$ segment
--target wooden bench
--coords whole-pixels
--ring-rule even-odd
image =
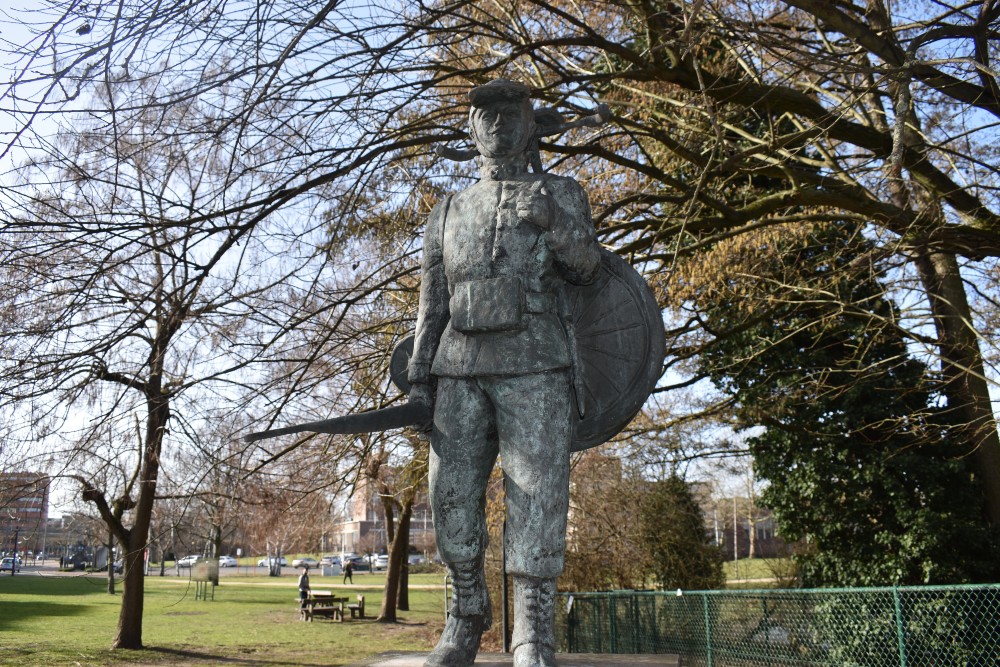
[[[364,603],[364,596],[359,594],[357,597],[357,604],[348,604],[348,609],[350,612],[352,620],[356,617],[361,619],[365,618]]]
[[[324,617],[343,622],[344,612],[344,604],[348,601],[348,597],[338,597],[327,591],[311,591],[309,597],[304,600],[300,600],[300,618],[305,621],[311,621],[316,617]]]

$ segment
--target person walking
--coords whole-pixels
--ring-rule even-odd
[[[345,584],[349,581],[353,586],[353,580],[352,576],[353,572],[353,566],[350,560],[347,560],[344,566],[343,573],[343,583]]]
[[[306,605],[306,601],[309,597],[310,591],[309,571],[308,567],[303,567],[298,582],[298,586],[300,602],[300,609],[304,609]]]

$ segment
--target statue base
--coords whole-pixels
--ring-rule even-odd
[[[557,667],[680,667],[680,656],[667,654],[661,655],[641,654],[556,654]],[[422,667],[428,654],[424,652],[396,652],[379,654],[363,662],[348,666],[349,667]],[[512,667],[513,654],[493,653],[480,653],[476,659],[474,667]]]

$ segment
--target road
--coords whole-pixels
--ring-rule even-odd
[[[59,571],[58,560],[50,559],[41,564],[35,565],[26,565],[13,576],[45,576],[76,577],[83,576],[99,578],[106,578],[107,572]],[[342,584],[342,574],[325,577],[316,571],[310,574],[315,584],[325,585],[329,582],[334,582],[338,588],[370,588],[374,586],[381,588],[385,582],[383,577],[371,577],[368,572],[357,572],[353,575],[351,584]],[[267,567],[241,566],[228,568],[219,568],[220,579],[233,578],[265,577],[268,573]],[[282,576],[266,582],[241,582],[247,585],[266,586],[296,586],[299,569],[288,566],[282,568]],[[190,579],[191,570],[187,568],[177,569],[172,566],[165,569],[164,580],[171,580],[181,583],[187,583]],[[434,590],[444,588],[442,584],[409,584],[410,589]],[[147,576],[154,577],[159,576],[161,568],[157,565],[149,569]],[[10,572],[4,571],[1,576],[11,576]],[[121,574],[116,574],[116,579],[121,581]],[[376,572],[377,576],[385,572]]]

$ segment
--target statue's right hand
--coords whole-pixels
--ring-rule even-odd
[[[432,429],[433,423],[433,414],[434,398],[433,389],[430,384],[421,382],[416,382],[411,385],[408,401],[409,403],[427,405],[429,416],[426,423],[413,425],[414,429],[421,432],[428,432]]]
[[[546,230],[550,229],[554,216],[554,205],[550,193],[546,188],[542,179],[533,183],[519,198],[516,204],[516,211],[519,218]]]

